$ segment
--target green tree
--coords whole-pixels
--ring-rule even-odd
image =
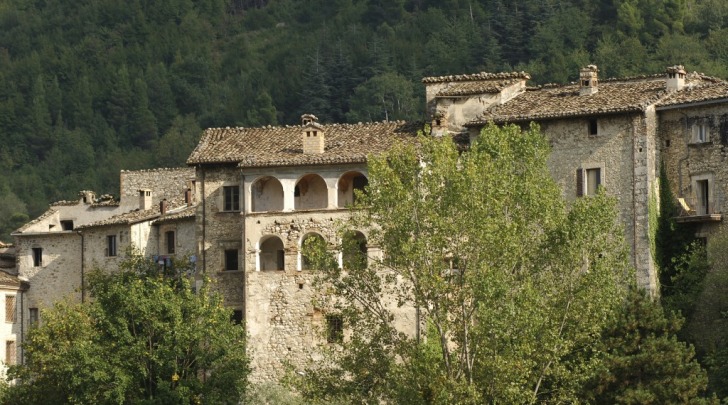
[[[143,403],[153,404],[239,403],[245,391],[249,363],[245,353],[245,332],[243,327],[232,323],[229,310],[225,309],[219,296],[211,293],[207,282],[195,293],[187,275],[192,269],[189,263],[176,260],[171,267],[160,266],[148,258],[134,255],[125,261],[119,274],[108,274],[98,269],[89,276],[88,285],[89,300],[82,304],[62,302],[43,312],[43,323],[31,329],[23,346],[27,361],[10,369],[8,378],[20,378],[20,383],[9,390],[7,403],[58,403],[103,404]]]
[[[350,99],[350,110],[346,115],[348,122],[366,122],[417,118],[421,101],[414,94],[413,84],[403,76],[395,73],[385,73],[376,76],[356,87]]]
[[[307,254],[321,271],[317,273],[323,290],[316,305],[343,317],[348,333],[341,350],[332,350],[327,361],[307,368],[299,387],[309,400],[343,398],[359,403],[493,403],[578,402],[582,387],[601,359],[596,350],[601,332],[620,305],[633,276],[613,200],[602,193],[593,198],[578,199],[568,210],[547,170],[548,143],[535,125],[525,132],[514,126],[501,127],[487,126],[468,151],[461,153],[449,138],[418,137],[419,147],[401,146],[382,156],[369,158],[369,189],[361,197],[347,229],[368,229],[368,245],[382,248],[383,257],[368,257],[368,266],[350,265],[344,269],[320,246]],[[396,327],[399,318],[411,316],[418,312],[422,333],[404,333]],[[351,247],[341,246],[339,250],[349,252]]]
[[[591,383],[587,385],[583,398],[595,404],[668,404],[713,403],[718,401],[700,399],[699,396],[705,391],[708,381],[707,374],[694,357],[693,347],[677,339],[676,333],[680,330],[683,319],[675,313],[665,313],[661,306],[644,293],[633,289],[630,293],[619,316],[604,330],[598,349],[606,355]]]

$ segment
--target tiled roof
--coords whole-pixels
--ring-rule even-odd
[[[153,224],[155,224],[174,221],[178,220],[194,218],[196,211],[196,206],[191,206],[187,207],[184,207],[180,210],[176,212],[169,212],[165,215],[154,221]]]
[[[664,80],[633,81],[624,81],[610,80],[599,83],[598,92],[590,95],[580,95],[580,86],[576,84],[531,88],[502,105],[496,106],[480,117],[468,123],[470,127],[484,124],[489,121],[502,122],[513,122],[576,116],[598,115],[634,111],[640,111],[648,105],[655,102],[666,93],[666,85]]]
[[[724,99],[728,98],[728,82],[722,82],[716,83],[705,82],[697,84],[689,83],[681,90],[673,92],[668,96],[657,104],[657,107],[666,107],[670,106],[703,102],[707,101]]]
[[[22,226],[13,232],[13,234],[20,233],[24,232],[26,230],[33,225],[38,223],[51,216],[56,213],[56,209],[51,208],[45,212],[35,219],[26,223]]]
[[[9,243],[5,243],[1,241],[0,242],[0,248],[8,248],[13,246],[13,244]]]
[[[472,81],[495,80],[530,79],[530,75],[525,72],[503,72],[497,73],[480,72],[480,73],[470,74],[454,75],[440,76],[424,77],[422,80],[423,83],[456,82],[463,81]]]
[[[523,79],[506,79],[504,80],[472,81],[457,82],[451,85],[437,93],[437,97],[446,97],[470,95],[477,94],[498,93],[505,88],[522,80]]]
[[[136,223],[154,219],[160,217],[160,209],[159,204],[154,204],[151,209],[143,210],[137,209],[110,217],[102,220],[76,227],[75,229],[81,229],[104,226],[134,224]],[[182,207],[182,202],[178,199],[168,202],[168,211],[172,211]]]
[[[4,271],[0,271],[0,285],[5,286],[17,287],[20,288],[27,289],[27,283],[20,281],[17,276],[9,274]]]
[[[366,155],[380,153],[389,149],[395,142],[416,142],[416,132],[422,128],[422,124],[397,121],[360,124],[335,124],[322,126],[325,138],[325,151],[321,154],[304,154],[302,148],[303,126],[288,126],[249,128],[217,128],[209,129],[204,132],[198,145],[187,160],[187,164],[212,163],[238,163],[239,167],[285,166],[366,162]]]

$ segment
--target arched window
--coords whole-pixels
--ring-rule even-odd
[[[366,268],[368,264],[367,247],[367,241],[365,236],[359,231],[350,231],[345,233],[342,242],[342,263],[344,269],[362,269]]]
[[[283,210],[284,199],[283,188],[280,182],[275,177],[267,176],[256,180],[252,185],[251,190],[251,208],[252,212],[279,211]]]
[[[317,240],[323,243],[325,239],[320,235],[316,233],[309,233],[304,236],[301,241],[299,258],[300,262],[300,270],[312,270],[312,264],[310,258],[305,255],[303,251],[305,246],[311,243],[312,240]]]
[[[259,247],[259,265],[261,271],[274,270],[285,270],[285,259],[283,242],[278,236],[267,236],[262,238]]]
[[[337,187],[338,191],[338,207],[341,208],[354,204],[356,201],[356,189],[360,192],[364,192],[365,188],[368,184],[368,180],[362,173],[354,171],[346,173],[340,177]]]
[[[328,189],[326,184],[322,177],[316,174],[307,174],[300,179],[296,184],[294,192],[294,207],[296,210],[319,209],[328,207]]]

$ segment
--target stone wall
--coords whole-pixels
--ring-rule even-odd
[[[126,171],[122,170],[120,174],[120,198],[122,206],[127,207],[137,207],[139,203],[139,196],[138,191],[141,189],[148,189],[152,191],[152,204],[156,204],[163,199],[182,199],[186,190],[191,185],[191,181],[195,178],[195,168],[184,167],[182,168],[163,168],[146,170],[130,171]]]

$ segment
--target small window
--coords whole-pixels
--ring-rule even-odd
[[[173,231],[167,231],[165,234],[166,247],[168,255],[169,254],[174,254],[175,252],[175,232]]]
[[[577,169],[577,196],[591,195],[595,195],[600,185],[603,185],[603,176],[601,168],[597,167],[598,168]]]
[[[109,257],[113,257],[117,256],[117,236],[115,235],[108,235],[107,237],[107,241],[106,256]]]
[[[32,326],[37,324],[39,320],[39,309],[37,308],[29,308],[29,324]]]
[[[42,255],[43,249],[41,248],[32,248],[33,262],[33,266],[36,267],[41,267],[42,265],[42,261],[43,253]]]
[[[234,271],[239,270],[238,259],[238,249],[229,249],[224,251],[225,269],[227,271]]]
[[[14,341],[6,341],[6,345],[5,362],[6,365],[12,365],[16,364],[16,342]]]
[[[341,343],[343,340],[343,318],[339,315],[326,315],[327,329],[327,343]]]
[[[233,312],[231,315],[231,321],[236,325],[241,325],[243,321],[243,311],[241,310],[233,310]]]
[[[707,122],[703,121],[699,121],[694,123],[692,129],[693,143],[704,143],[709,141],[709,127]]]
[[[61,222],[60,220],[61,226],[63,231],[70,231],[74,229],[74,224],[72,220],[62,220]]]
[[[16,323],[16,295],[5,295],[5,323]]]
[[[238,186],[223,186],[224,202],[224,211],[240,211],[240,190]]]
[[[598,123],[597,119],[590,119],[588,122],[588,133],[590,136],[594,136],[598,135]]]

